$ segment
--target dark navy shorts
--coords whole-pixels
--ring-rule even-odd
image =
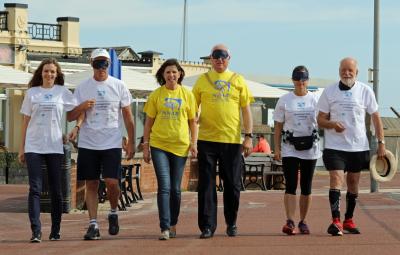
[[[119,179],[121,174],[121,154],[122,156],[121,148],[117,148],[102,150],[96,150],[81,148],[78,149],[77,168],[77,180],[99,180],[101,175],[103,179],[104,178],[108,178]]]
[[[342,151],[331,149],[324,149],[323,154],[323,160],[325,167],[328,171],[335,170],[342,170],[355,173],[359,172],[364,169],[369,169],[370,153],[369,151],[352,152]]]

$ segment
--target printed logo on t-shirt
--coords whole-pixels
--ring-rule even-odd
[[[104,99],[106,92],[105,90],[98,89],[97,91],[97,95],[99,99]]]
[[[344,99],[347,100],[351,99],[352,95],[352,92],[349,91],[345,91],[344,94]]]
[[[171,119],[173,120],[178,119],[179,115],[179,112],[181,108],[183,100],[180,98],[172,98],[166,97],[164,100],[164,105],[167,110],[161,110],[161,118],[166,119]]]
[[[304,109],[305,107],[305,102],[297,102],[297,105],[298,109]]]
[[[217,80],[214,82],[214,86],[217,91],[218,89],[218,93],[213,94],[214,99],[219,101],[226,100],[229,98],[229,94],[231,86],[231,83],[224,80]]]
[[[52,99],[53,95],[51,94],[44,94],[44,100],[46,101],[50,101]]]

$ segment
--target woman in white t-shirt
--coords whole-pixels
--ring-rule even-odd
[[[296,192],[298,181],[298,174],[300,169],[300,180],[301,194],[299,203],[300,211],[300,221],[298,227],[300,234],[310,234],[309,228],[305,221],[306,216],[311,203],[312,180],[317,159],[321,156],[318,141],[318,130],[316,116],[317,111],[316,107],[318,99],[314,93],[308,92],[307,88],[309,81],[308,69],[304,66],[297,66],[293,71],[292,76],[292,80],[294,84],[294,91],[284,95],[279,99],[274,112],[275,128],[275,134],[274,138],[275,146],[275,160],[282,160],[286,185],[285,189],[284,202],[287,219],[286,223],[283,227],[282,231],[290,236],[296,234],[294,219],[296,207]]]
[[[76,100],[73,95],[64,85],[64,76],[59,65],[55,59],[44,59],[35,72],[28,86],[29,87],[24,98],[21,109],[23,115],[22,136],[22,141],[18,156],[21,163],[26,162],[28,170],[29,180],[29,190],[28,205],[32,234],[31,242],[41,242],[40,201],[40,194],[42,190],[42,164],[44,163],[47,169],[51,196],[51,215],[52,225],[49,240],[60,240],[60,227],[62,211],[61,168],[63,157],[63,142],[61,124],[62,116],[64,111],[70,111],[77,105]]]

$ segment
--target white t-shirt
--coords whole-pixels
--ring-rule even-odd
[[[94,107],[86,112],[85,119],[81,127],[79,137],[78,147],[96,150],[103,150],[122,147],[122,136],[123,120],[121,108],[128,106],[132,103],[132,98],[130,93],[126,86],[122,81],[111,76],[108,76],[106,80],[101,82],[97,81],[93,78],[89,78],[78,85],[75,91],[75,95],[79,104],[90,99],[95,99],[96,103]]]
[[[62,117],[64,111],[71,111],[77,104],[76,100],[71,91],[69,91],[65,86],[55,85],[51,88],[47,89],[39,86],[28,89],[24,98],[20,112],[25,115],[31,117],[30,121],[27,128],[25,143],[25,153],[30,152],[44,154],[52,153],[63,154],[63,147],[61,123]]]
[[[330,121],[340,121],[346,129],[341,133],[336,132],[335,129],[325,129],[325,148],[333,149],[343,151],[349,151],[353,152],[369,150],[369,145],[366,133],[365,119],[366,111],[370,114],[378,111],[378,107],[373,90],[365,84],[357,81],[350,90],[340,90],[339,87],[338,82],[326,88],[319,99],[318,106],[319,111],[330,114]]]
[[[283,130],[292,132],[294,137],[307,136],[312,135],[314,130],[318,130],[317,122],[316,118],[317,112],[316,106],[318,101],[318,95],[314,93],[309,92],[304,96],[298,96],[293,93],[295,92],[289,92],[279,98],[274,113],[274,120],[283,124]],[[303,159],[318,159],[321,155],[320,147],[318,141],[315,141],[313,146],[310,150],[297,151],[291,143],[281,141],[281,157],[295,157]]]

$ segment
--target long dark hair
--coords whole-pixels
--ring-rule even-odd
[[[47,58],[43,60],[42,61],[39,66],[35,71],[32,78],[28,84],[28,88],[39,86],[43,85],[42,73],[44,65],[50,64],[54,64],[56,67],[57,71],[57,75],[55,80],[55,84],[60,85],[64,85],[64,75],[61,70],[61,68],[56,59],[52,58]]]
[[[162,87],[166,82],[163,76],[165,69],[169,66],[176,66],[178,70],[181,74],[179,79],[178,80],[178,84],[182,85],[181,83],[185,75],[184,69],[180,66],[179,62],[175,59],[169,59],[165,61],[158,70],[155,76],[158,82]]]

